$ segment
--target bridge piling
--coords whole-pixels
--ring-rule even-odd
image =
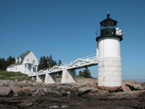
[[[32,76],[32,80],[36,81],[36,76]]]
[[[48,73],[46,74],[45,75],[45,82],[43,83],[51,83],[49,84],[53,83],[56,83],[56,73],[49,73],[51,74]]]
[[[62,78],[61,83],[76,83],[77,82],[76,78],[76,74],[75,70],[72,70],[64,69],[62,73]]]
[[[43,82],[39,75],[37,75],[36,78],[36,82]]]

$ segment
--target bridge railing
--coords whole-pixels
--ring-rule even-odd
[[[95,54],[94,54],[80,58],[77,59],[81,59],[90,60],[97,59],[97,55]],[[75,61],[77,60],[72,60],[74,61],[70,61],[60,65],[61,66],[65,66],[63,67],[68,66],[69,66]]]
[[[36,75],[45,74],[47,71],[49,73],[54,72],[61,71],[63,68],[71,66],[74,62],[75,64],[75,61],[79,60],[81,61],[76,64],[78,64],[86,62],[92,62],[96,61],[97,57],[97,55],[95,54],[87,56],[81,58],[75,59],[77,60],[70,61],[66,63],[60,65],[56,65],[52,67],[49,69],[48,68],[46,69],[41,70],[37,72]],[[31,75],[35,75],[36,74],[31,74]]]

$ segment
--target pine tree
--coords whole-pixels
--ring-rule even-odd
[[[83,76],[81,71],[79,71],[79,76],[82,77]]]
[[[6,61],[7,61],[7,67],[10,65],[15,63],[15,58],[10,56],[9,55],[9,59],[8,57]]]
[[[50,67],[50,68],[54,66],[55,65],[57,65],[57,62],[53,60],[52,55],[48,56],[45,57],[45,56],[40,57],[39,66],[38,65],[38,70],[42,69],[46,69]]]
[[[91,76],[90,70],[86,67],[84,71],[83,72],[83,77],[90,78],[88,77],[92,77]]]
[[[58,65],[61,65],[62,64],[61,60],[59,60]]]
[[[0,69],[4,71],[6,70],[7,64],[7,60],[6,62],[4,58],[0,58]]]
[[[91,76],[90,70],[86,67],[85,70],[81,71],[83,72],[79,71],[79,76],[81,77],[90,78]]]

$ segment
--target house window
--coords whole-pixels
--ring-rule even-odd
[[[29,61],[29,59],[26,60]]]
[[[25,70],[26,68],[26,63],[25,65]]]
[[[35,60],[33,60],[33,63],[35,63]]]

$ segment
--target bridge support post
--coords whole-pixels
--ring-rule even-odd
[[[56,74],[55,73],[47,74],[49,73],[45,74],[45,82],[43,83],[56,83]]]
[[[32,80],[36,81],[36,76],[32,76]]]
[[[61,83],[76,83],[77,82],[76,78],[76,74],[75,70],[70,70],[64,69],[62,73],[62,78]]]
[[[38,74],[36,77],[36,82],[43,82],[40,76]]]

